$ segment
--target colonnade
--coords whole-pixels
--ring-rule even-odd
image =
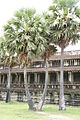
[[[45,73],[42,73],[40,74],[36,72],[34,73],[28,73],[27,76],[27,80],[28,84],[32,83],[30,82],[31,80],[32,79],[33,83],[36,83],[34,84],[39,83],[40,83],[40,75],[43,74],[45,75]],[[15,83],[19,84],[24,83],[24,78],[23,73],[18,73],[14,74],[11,74],[11,83]],[[54,78],[52,78],[53,81],[51,82],[51,77],[49,72],[48,79],[48,84],[53,83],[54,84],[59,84],[60,80],[60,72],[56,72],[51,74],[56,74],[56,79],[55,77],[56,81],[55,79],[56,82],[54,83]],[[7,81],[8,77],[8,74],[0,74],[0,84],[4,84],[5,83],[6,84],[8,80]],[[69,73],[68,71],[68,78],[67,83],[73,84],[74,83],[74,79],[73,75],[74,73],[70,71]],[[31,78],[31,76],[30,78],[31,74],[33,74],[33,77]],[[45,82],[45,79],[44,80]],[[44,82],[43,81],[43,83],[44,83]]]

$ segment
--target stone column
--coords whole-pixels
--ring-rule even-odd
[[[5,79],[5,74],[3,74],[3,78],[2,82],[4,85]]]
[[[49,66],[52,67],[52,62],[51,60]]]
[[[1,73],[0,75],[0,85],[1,83]]]
[[[59,83],[60,81],[60,73],[58,72],[56,72],[56,77],[57,75],[56,79],[56,83]]]
[[[19,74],[18,81],[19,86],[20,86],[21,80],[21,74]]]
[[[15,82],[18,83],[18,73],[16,73],[15,76]]]
[[[74,60],[74,65],[77,65],[77,60]]]
[[[68,72],[69,77],[69,81],[72,85],[73,83],[73,73],[72,72]]]
[[[71,81],[72,85],[74,81],[73,78],[73,74],[75,73],[71,72]]]
[[[71,65],[71,60],[69,60],[70,62],[70,67]]]
[[[48,84],[50,84],[50,73],[48,73]]]
[[[28,83],[30,83],[30,73],[28,73],[27,82]]]
[[[40,74],[38,74],[37,79],[37,83],[40,83]]]
[[[37,77],[37,73],[34,73],[34,83],[36,83],[38,82],[37,79],[38,81]]]

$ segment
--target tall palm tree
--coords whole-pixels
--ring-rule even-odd
[[[46,46],[46,48],[44,44],[45,49],[46,50],[42,51],[41,57],[42,57],[43,60],[44,58],[45,68],[45,84],[44,88],[43,93],[37,107],[37,111],[41,111],[44,103],[47,91],[48,79],[48,70],[49,64],[48,66],[48,61],[51,55],[55,53],[57,49],[56,48],[54,45],[49,45],[49,40]]]
[[[15,46],[14,49],[15,47],[15,52],[17,53],[19,64],[20,62],[20,65],[24,67],[24,82],[26,94],[29,107],[30,110],[34,109],[34,104],[31,97],[28,87],[27,80],[27,69],[29,65],[30,64],[32,59],[40,53],[41,46],[43,47],[42,43],[44,43],[45,39],[44,39],[39,35],[43,33],[43,27],[41,23],[42,19],[40,19],[40,16],[35,15],[35,10],[31,9],[19,9],[21,10],[17,11],[12,19],[8,21],[8,24],[4,26],[4,34],[6,38],[10,44]]]
[[[40,48],[41,47],[40,52],[39,54],[38,53],[38,57],[39,55],[40,54],[41,58],[44,59],[45,69],[45,83],[43,91],[43,93],[40,100],[36,109],[38,110],[36,111],[41,111],[44,103],[47,91],[48,79],[48,61],[51,55],[55,53],[56,52],[56,48],[53,43],[52,45],[51,42],[51,41],[49,33],[49,27],[48,23],[49,25],[48,19],[49,15],[47,13],[43,13],[41,19],[42,17],[42,19],[41,23],[43,27],[42,28],[43,33],[42,31],[42,33],[38,32],[40,33],[39,36],[42,37],[42,38],[39,43]],[[41,46],[40,45],[41,43]]]
[[[6,99],[6,103],[11,101],[10,94],[10,89],[11,77],[11,68],[15,66],[17,63],[18,62],[14,61],[14,57],[10,55],[11,56],[7,56],[6,59],[7,59],[5,64],[8,66],[8,79],[7,90]]]
[[[31,9],[21,9],[15,13],[14,18],[13,18],[10,20],[8,22],[4,27],[4,35],[6,38],[9,44],[10,41],[10,44],[15,46],[15,52],[16,52],[19,59],[21,65],[23,65],[24,69],[24,82],[26,94],[29,107],[30,110],[31,108],[31,110],[35,108],[33,107],[34,105],[29,91],[27,81],[27,67],[30,59],[30,55],[29,55],[31,51],[31,46],[30,39],[32,42],[32,39],[31,34],[33,30],[30,28],[33,28],[33,19],[35,14],[35,10]],[[11,52],[13,49],[14,48],[11,48]],[[32,47],[34,47],[33,45]]]
[[[0,54],[1,60],[5,65],[6,61],[5,63],[7,57],[6,52],[6,43],[5,45],[6,42],[4,38],[2,37],[0,40],[1,40],[0,45]],[[10,70],[10,66],[9,66],[8,79],[7,90],[6,99],[6,103],[9,102],[10,102],[10,80],[11,76],[10,78],[11,75]]]
[[[24,49],[23,52],[19,54],[19,60],[21,65],[23,65],[24,68],[24,86],[25,86],[25,92],[26,92],[27,101],[29,106],[29,109],[33,110],[34,109],[34,104],[32,100],[31,96],[29,91],[29,88],[28,88],[28,83],[27,83],[27,68],[28,68],[29,63],[31,59],[28,54],[30,54],[30,51],[28,51],[28,49],[25,48],[25,49],[23,48]],[[27,53],[25,53],[26,51]],[[27,47],[27,46],[26,46]],[[26,49],[26,50],[25,49]]]
[[[43,33],[43,27],[39,16],[35,16],[35,17],[32,18],[34,19],[28,18],[29,19],[29,23],[26,23],[27,27],[26,29],[25,26],[24,27],[25,29],[23,30],[25,31],[18,34],[19,35],[18,39],[21,40],[21,38],[23,38],[22,41],[23,39],[23,44],[24,44],[19,52],[20,54],[18,55],[20,55],[19,59],[22,64],[24,64],[24,81],[25,85],[26,95],[28,99],[28,104],[30,109],[34,109],[34,105],[32,100],[31,97],[28,87],[26,79],[27,79],[27,68],[32,59],[34,59],[35,56],[39,55],[41,47],[41,46],[44,47],[40,44],[44,43],[45,40],[43,41],[42,37],[39,35]]]
[[[72,9],[74,8],[74,3],[77,1],[71,0],[72,1],[67,0],[63,1],[65,0],[56,0],[58,1],[53,0],[53,5],[49,8],[52,12],[50,19],[50,23],[51,37],[52,40],[55,40],[55,44],[57,44],[61,49],[61,58],[60,73],[60,90],[59,105],[59,110],[64,110],[66,109],[65,105],[64,92],[64,88],[63,84],[64,86],[63,69],[64,56],[64,51],[65,47],[67,47],[68,46],[70,42],[75,43],[79,40],[79,36],[78,32],[79,30],[80,18],[79,18],[77,14],[76,16],[76,9]]]
[[[16,63],[14,55],[15,52],[13,51],[14,52],[11,51],[12,47],[10,46],[13,46],[9,44],[8,41],[6,41],[5,37],[3,37],[1,38],[0,47],[0,52],[1,60],[4,64],[4,65],[8,66],[9,70],[8,71],[8,79],[7,90],[6,99],[6,103],[9,102],[10,102],[10,87],[11,73],[11,69]]]

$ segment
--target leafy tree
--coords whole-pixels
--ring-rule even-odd
[[[10,102],[10,87],[11,73],[11,69],[16,63],[15,57],[16,59],[15,52],[13,51],[11,51],[12,45],[9,44],[11,43],[8,43],[4,37],[0,37],[2,38],[0,40],[1,40],[0,45],[0,50],[1,54],[0,52],[1,58],[1,60],[4,64],[5,65],[9,67],[8,78],[7,90],[6,99],[6,103],[9,102]]]
[[[35,15],[35,10],[31,9],[19,9],[21,10],[17,11],[12,19],[8,21],[8,24],[4,26],[4,33],[5,37],[10,44],[14,45],[14,50],[17,54],[18,61],[22,68],[23,66],[24,68],[24,81],[25,89],[27,98],[28,106],[29,104],[29,109],[34,109],[34,104],[31,97],[28,87],[27,80],[27,69],[32,62],[32,59],[38,55],[39,55],[39,54],[41,50],[42,48],[43,50],[43,45],[45,41],[45,39],[40,35],[43,34],[44,28],[43,30],[43,26],[42,21],[44,20],[39,17],[41,16]],[[12,48],[11,52],[13,50]]]
[[[56,43],[61,49],[61,59],[60,74],[60,91],[59,106],[59,110],[63,110],[67,109],[65,107],[64,90],[63,84],[64,86],[63,77],[63,70],[64,52],[65,47],[67,47],[71,41],[71,43],[75,43],[79,40],[79,36],[78,32],[80,29],[79,30],[80,24],[80,19],[78,13],[80,13],[76,11],[80,10],[78,8],[74,7],[74,6],[76,2],[75,0],[56,0],[58,1],[53,0],[53,2],[52,6],[50,6],[51,13],[49,14],[51,14],[50,21],[50,27],[51,39],[55,41],[55,45]],[[77,12],[77,15],[76,13]]]
[[[30,58],[32,54],[31,50],[35,48],[35,46],[32,41],[33,41],[32,35],[33,29],[33,19],[35,14],[35,10],[31,9],[19,9],[21,10],[17,11],[12,19],[7,22],[9,23],[4,26],[4,34],[8,42],[11,42],[9,43],[15,46],[18,46],[14,48],[16,52],[18,57],[18,61],[20,64],[20,65],[24,67],[24,82],[25,90],[27,98],[28,106],[29,104],[29,109],[34,109],[34,104],[31,97],[28,87],[27,80],[27,67],[29,63],[30,61],[31,63],[31,58]],[[13,50],[11,47],[11,51]]]
[[[40,22],[44,25],[41,25],[44,27],[42,28],[43,30],[42,34],[39,35],[42,36],[42,37],[44,41],[45,42],[41,43],[41,48],[40,55],[43,60],[44,60],[45,68],[45,83],[43,93],[37,107],[37,111],[41,111],[44,103],[47,91],[48,79],[48,68],[49,64],[48,66],[48,61],[51,55],[53,55],[56,51],[57,50],[55,46],[53,45],[55,44],[51,44],[51,41],[49,31],[48,19],[49,15],[47,13],[43,13],[42,17],[44,22]],[[42,42],[41,40],[40,42]]]
[[[42,55],[41,56],[43,60],[44,58],[45,68],[45,84],[42,96],[37,107],[37,110],[40,111],[41,111],[44,103],[47,91],[48,79],[48,68],[49,64],[48,66],[48,61],[51,55],[55,53],[56,51],[56,47],[53,45],[48,45],[50,44],[46,45],[45,49],[46,50],[42,51]]]

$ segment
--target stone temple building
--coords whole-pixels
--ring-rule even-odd
[[[80,105],[80,51],[66,51],[68,52],[64,52],[64,88],[65,100],[67,105]],[[45,78],[45,68],[44,61],[40,58],[33,60],[33,63],[27,71],[28,71],[27,80],[30,92],[34,101],[34,102],[38,102],[42,94],[44,86]],[[49,73],[48,84],[48,88],[45,102],[47,103],[56,104],[59,102],[59,91],[60,85],[59,87],[60,75],[60,54],[58,51],[55,55],[50,57],[49,62],[49,70],[48,68]],[[11,97],[11,101],[15,101],[13,100],[20,101],[26,101],[25,91],[24,87],[24,83],[23,68],[22,70],[19,66],[15,66],[17,67],[12,68],[11,73],[11,83],[10,87]],[[8,67],[7,67],[2,64],[0,64],[0,100],[5,100],[6,96],[7,86],[8,71]]]

